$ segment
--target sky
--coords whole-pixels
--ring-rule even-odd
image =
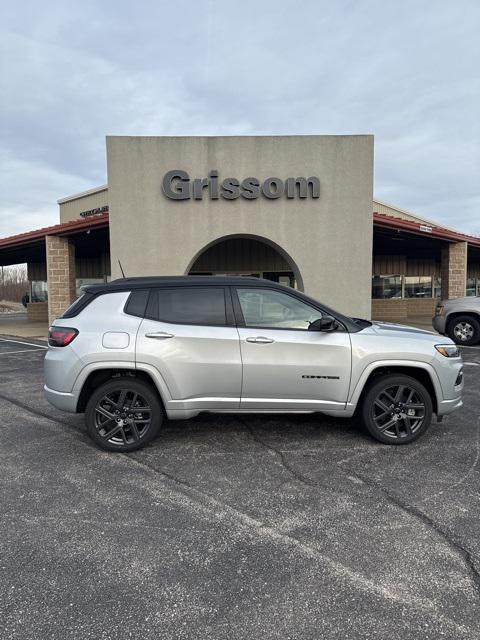
[[[375,134],[375,197],[468,233],[480,234],[480,0],[275,0],[116,0],[2,1],[0,8],[0,237],[58,223],[57,199],[106,183],[105,135],[184,135]]]

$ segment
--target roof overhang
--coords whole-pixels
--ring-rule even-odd
[[[65,223],[59,224],[20,234],[0,239],[0,248],[24,245],[44,238],[47,236],[67,236],[90,229],[104,227],[108,227],[109,223],[109,215],[107,213],[89,217],[84,219],[74,220]]]
[[[96,229],[109,228],[109,213],[104,213],[85,218],[79,219],[0,239],[0,265],[4,266],[31,261],[38,261],[40,257],[44,256],[46,236],[69,236]],[[372,225],[390,230],[446,242],[466,242],[472,247],[480,248],[480,237],[467,235],[441,227],[403,219],[374,212]]]
[[[0,239],[0,265],[4,266],[29,262],[45,261],[45,238],[48,236],[74,237],[76,234],[97,229],[108,228],[109,224],[109,215],[107,213],[89,217],[84,219],[75,220],[4,238]]]
[[[475,246],[480,246],[480,237],[472,236],[434,225],[407,220],[374,212],[373,217],[374,226],[384,227],[389,229],[449,242],[466,242],[470,245]]]

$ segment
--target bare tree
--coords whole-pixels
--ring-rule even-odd
[[[21,302],[22,298],[29,290],[29,284],[27,278],[27,271],[25,265],[12,265],[14,266],[0,267],[0,300],[3,300],[13,302]]]

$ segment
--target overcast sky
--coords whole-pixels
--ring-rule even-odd
[[[0,237],[56,223],[59,219],[56,199],[106,182],[105,135],[344,134],[371,133],[375,135],[375,197],[467,232],[480,234],[480,79],[480,0],[274,0],[162,0],[2,1],[0,12],[0,125],[2,138],[0,152]]]

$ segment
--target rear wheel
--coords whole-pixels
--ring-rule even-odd
[[[157,435],[163,420],[162,410],[158,397],[149,385],[126,376],[114,379],[102,385],[94,391],[87,404],[85,416],[88,435],[102,448],[111,451],[127,452],[142,448]]]
[[[480,324],[479,320],[472,316],[468,315],[462,315],[464,316],[459,316],[450,321],[448,327],[448,336],[457,344],[467,346],[474,345],[480,342]]]
[[[362,416],[365,426],[371,435],[380,442],[397,445],[406,444],[415,440],[427,430],[431,422],[433,410],[432,401],[428,390],[414,378],[406,375],[392,375],[384,376],[370,387],[365,396],[362,408]]]

